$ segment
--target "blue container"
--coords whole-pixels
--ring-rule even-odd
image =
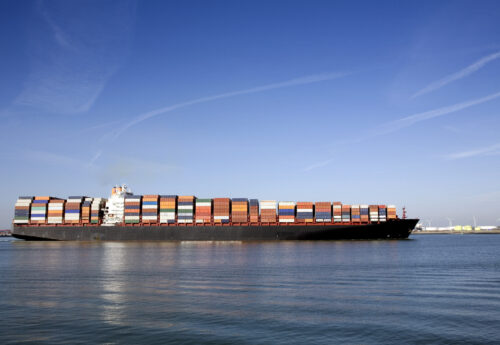
[[[127,213],[126,212],[125,217],[134,216],[140,216],[140,212],[133,212],[131,213]]]
[[[160,198],[168,198],[172,199],[173,198],[177,199],[179,197],[176,195],[161,195]]]
[[[194,204],[194,202],[178,202],[178,205],[181,206],[193,206]]]
[[[157,216],[157,213],[155,212],[143,212],[143,214],[141,215],[146,216]]]
[[[288,216],[294,216],[295,214],[295,210],[293,209],[279,209],[278,212],[279,215]]]
[[[143,201],[143,203],[141,204],[146,205],[155,205],[159,204],[155,201]]]
[[[76,210],[69,209],[65,210],[65,213],[72,213],[76,214],[80,213],[80,210]]]

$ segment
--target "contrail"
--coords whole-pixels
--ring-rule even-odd
[[[452,160],[481,156],[498,155],[500,154],[500,144],[491,145],[491,146],[460,152],[451,154],[447,156],[447,159]]]
[[[412,125],[421,121],[427,120],[438,117],[465,109],[475,105],[481,104],[494,99],[500,97],[500,92],[499,92],[480,98],[437,109],[432,110],[425,112],[419,113],[393,121],[387,123],[376,129],[372,136],[387,134],[401,129]]]
[[[422,95],[439,89],[452,82],[463,78],[477,71],[483,67],[488,63],[500,58],[500,52],[496,52],[480,59],[471,65],[457,72],[443,78],[430,84],[424,88],[415,93],[411,98],[415,98]]]
[[[487,102],[500,97],[500,92],[499,92],[480,98],[460,103],[453,105],[432,110],[425,112],[419,113],[386,123],[373,129],[364,136],[356,138],[345,140],[337,143],[336,146],[343,145],[356,144],[375,137],[391,133],[413,125],[419,122],[431,119],[449,114],[460,111],[467,108]],[[333,160],[332,159],[316,163],[304,168],[304,171],[309,171],[326,166]],[[493,151],[484,152],[482,151],[478,154],[492,154]],[[471,156],[470,152],[462,153],[462,155]],[[452,157],[452,159],[463,158],[461,155],[457,157]]]
[[[270,90],[314,83],[336,79],[347,75],[350,73],[326,73],[322,74],[312,75],[281,82],[256,87],[248,89],[229,92],[216,95],[199,98],[181,103],[176,104],[144,113],[136,117],[118,129],[112,134],[111,139],[114,140],[120,136],[124,132],[131,127],[141,122],[156,116],[182,108],[197,104],[204,103],[216,100],[228,98],[241,95],[257,93]]]

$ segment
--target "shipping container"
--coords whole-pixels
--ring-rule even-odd
[[[159,195],[144,195],[142,199],[142,211],[141,218],[143,223],[148,224],[153,224],[158,223]]]
[[[316,202],[315,205],[315,214],[314,214],[316,223],[317,222],[331,222],[332,220],[332,206],[331,202]]]
[[[160,223],[176,223],[176,217],[178,197],[177,195],[161,195],[160,198]]]
[[[231,200],[228,198],[216,198],[214,199],[213,200],[213,218],[215,223],[229,223],[230,221],[230,214]]]
[[[282,223],[293,223],[295,220],[295,206],[296,208],[295,202],[289,201],[283,201],[278,203],[278,212],[279,222]]]
[[[194,205],[196,197],[194,196],[179,196],[178,198],[177,215],[177,222],[180,223],[193,223],[194,221]]]
[[[378,205],[369,205],[369,211],[370,221],[373,222],[377,222],[379,221],[378,212]]]
[[[231,218],[232,222],[240,223],[244,223],[248,222],[248,199],[246,198],[233,198],[231,201]]]
[[[141,207],[142,195],[126,195],[124,202],[124,220],[125,224],[139,224],[141,221]]]
[[[196,204],[195,213],[196,223],[209,223],[211,222],[212,212],[212,199],[206,198],[197,198],[195,204]]]
[[[259,222],[259,201],[256,199],[250,199],[249,202],[249,210],[250,222]]]
[[[277,201],[273,200],[261,200],[260,202],[261,222],[268,223],[272,222],[276,222],[277,212],[276,214],[277,206]]]
[[[313,202],[297,202],[296,205],[296,221],[299,222],[313,222],[314,218],[314,206]]]
[[[28,224],[30,220],[30,215],[31,205],[34,197],[32,196],[19,196],[15,204],[14,224]]]

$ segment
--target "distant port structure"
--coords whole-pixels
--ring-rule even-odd
[[[11,235],[11,230],[5,229],[4,230],[0,230],[0,237],[10,237]]]
[[[414,233],[443,234],[469,234],[476,233],[491,234],[496,233],[500,234],[500,227],[496,226],[488,226],[466,225],[451,225],[443,227],[428,226],[424,226],[424,224],[420,223],[415,226]]]

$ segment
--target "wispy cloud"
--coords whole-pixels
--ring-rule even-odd
[[[457,72],[447,76],[428,85],[422,89],[413,94],[411,98],[414,98],[439,89],[453,82],[461,79],[475,72],[484,67],[488,63],[500,58],[500,52],[496,52],[480,59],[472,64],[461,70]]]
[[[428,111],[419,113],[386,123],[379,127],[375,128],[369,137],[388,134],[413,125],[419,122],[435,118],[460,111],[470,107],[490,101],[500,97],[500,92],[495,93],[487,96],[464,102]]]
[[[112,133],[110,138],[114,140],[131,127],[146,120],[175,110],[197,104],[209,102],[217,100],[229,98],[237,96],[256,93],[283,88],[316,83],[336,79],[347,75],[350,73],[328,73],[312,75],[280,82],[242,90],[233,91],[216,95],[208,96],[199,98],[176,104],[150,111],[137,116]]]
[[[79,113],[88,111],[99,97],[109,80],[120,67],[129,49],[135,13],[135,1],[123,1],[98,5],[99,16],[95,15],[97,9],[95,4],[68,2],[64,1],[54,2],[39,1],[37,7],[40,20],[33,23],[28,48],[30,59],[30,70],[23,89],[14,101],[12,106],[49,112],[67,114]]]
[[[46,163],[60,167],[69,168],[76,168],[78,169],[87,168],[90,166],[85,162],[77,159],[73,157],[68,156],[58,153],[38,150],[24,149],[25,150],[20,150],[16,157],[22,159],[26,161],[35,161],[43,163]]]
[[[346,145],[359,143],[376,137],[392,133],[411,126],[420,122],[433,119],[439,117],[457,112],[468,108],[477,105],[496,99],[500,97],[500,92],[495,93],[487,96],[464,102],[424,112],[419,113],[392,121],[386,123],[372,129],[363,136],[358,137],[337,142],[336,146]],[[332,160],[326,160],[309,166],[303,170],[308,171],[328,165]]]
[[[480,148],[477,148],[472,150],[468,150],[451,154],[449,154],[449,155],[445,157],[450,160],[454,160],[481,156],[485,156],[500,155],[500,143],[496,144]]]
[[[331,163],[333,159],[329,159],[327,160],[326,160],[312,164],[303,169],[306,172],[319,168],[326,166]]]

